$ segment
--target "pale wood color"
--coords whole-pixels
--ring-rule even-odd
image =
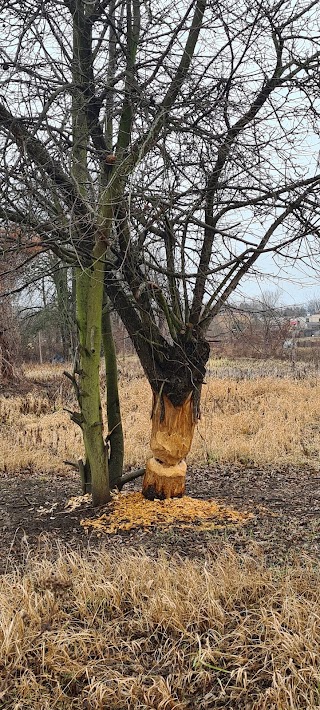
[[[152,418],[151,449],[154,456],[147,461],[143,483],[142,492],[145,497],[152,500],[157,497],[161,499],[184,496],[185,490],[186,464],[184,460],[190,449],[192,441],[195,425],[192,395],[191,393],[182,405],[175,408],[166,395],[160,396],[154,394],[154,404]]]
[[[187,456],[190,450],[194,432],[195,424],[193,406],[192,395],[191,393],[184,403],[178,407],[174,407],[166,395],[162,395],[162,406],[160,396],[155,396],[155,405],[153,410],[151,440],[150,445],[154,457],[165,464],[171,466],[178,463]]]
[[[172,466],[166,466],[153,457],[147,461],[145,475],[144,475],[142,492],[145,498],[153,501],[155,498],[164,499],[176,497],[182,497],[185,493],[186,462],[184,460]]]

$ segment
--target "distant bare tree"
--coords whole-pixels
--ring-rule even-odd
[[[278,291],[265,291],[258,297],[248,299],[238,304],[229,305],[224,316],[224,336],[218,349],[220,353],[227,353],[228,355],[261,358],[280,357],[284,355],[284,343],[291,336],[290,317],[286,316],[285,309],[279,301],[280,295]],[[219,327],[221,331],[223,320]]]
[[[319,298],[315,296],[315,297],[308,302],[307,306],[308,310],[311,314],[320,313],[320,298]]]
[[[14,379],[16,375],[14,364],[16,360],[16,352],[14,345],[16,346],[16,338],[17,332],[15,326],[12,308],[12,304],[8,298],[2,302],[2,306],[0,320],[0,382]]]
[[[20,338],[18,325],[12,297],[4,294],[10,292],[14,286],[15,278],[14,272],[7,274],[7,267],[0,251],[0,297],[1,301],[0,318],[0,381],[4,382],[18,378],[18,370],[17,366],[19,355],[19,342]],[[16,263],[17,266],[17,259],[15,259]]]

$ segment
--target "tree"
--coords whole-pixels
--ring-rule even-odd
[[[312,314],[319,313],[320,311],[320,299],[316,296],[314,296],[312,300],[309,301],[307,305],[308,311]]]
[[[255,297],[236,304],[230,305],[225,315],[225,328],[227,332],[225,338],[234,356],[257,357],[267,358],[283,356],[283,348],[285,341],[289,339],[291,331],[290,318],[285,314],[286,309],[279,303],[280,291],[262,291],[259,298]]]
[[[0,300],[1,304],[0,315],[0,381],[6,381],[15,379],[19,379],[19,372],[16,366],[19,360],[21,339],[18,324],[18,315],[13,293],[17,285],[19,269],[23,260],[23,255],[22,251],[18,253],[16,249],[16,244],[19,237],[19,230],[14,229],[8,234],[4,231],[0,231]],[[5,240],[9,250],[4,251],[3,246]],[[8,270],[8,257],[10,253],[10,267]],[[12,244],[14,245],[12,251],[9,249]]]
[[[26,264],[19,276],[17,287],[18,292],[22,289],[22,295],[19,310],[22,339],[32,351],[34,345],[33,341],[36,337],[42,342],[45,359],[52,359],[56,354],[66,361],[73,359],[76,345],[75,308],[73,269],[69,268],[53,254],[44,252],[39,254],[37,259]]]
[[[0,318],[0,382],[14,379],[17,375],[14,365],[17,358],[17,345],[19,341],[17,326],[12,299],[8,295],[2,299]],[[0,258],[0,293],[11,287],[12,279],[8,285],[8,279],[3,279],[4,266]]]
[[[74,300],[74,280],[73,269],[68,269],[65,265],[55,258],[53,262],[51,260],[49,273],[55,288],[55,299],[57,308],[58,322],[61,337],[62,353],[65,360],[71,359],[74,355],[75,350],[74,337],[75,314],[74,309],[75,305]]]
[[[97,485],[95,502],[107,499],[106,453],[103,439],[99,382],[99,369],[104,293],[118,312],[131,337],[153,392],[151,447],[155,456],[147,464],[143,488],[146,497],[180,495],[184,492],[185,462],[196,424],[209,347],[205,337],[208,325],[263,254],[278,259],[304,257],[303,244],[313,248],[318,234],[318,196],[320,177],[315,156],[300,160],[307,149],[306,135],[318,137],[319,20],[316,0],[291,0],[267,3],[193,0],[188,4],[166,0],[156,8],[147,0],[62,0],[54,4],[27,0],[22,10],[17,0],[9,0],[4,6],[3,78],[0,124],[2,134],[3,224],[18,224],[40,236],[44,247],[77,269],[77,319],[80,337],[79,358],[74,377],[88,462]]]

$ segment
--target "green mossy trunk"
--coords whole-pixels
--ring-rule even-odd
[[[108,432],[109,454],[109,480],[110,488],[120,487],[120,481],[123,471],[124,445],[118,387],[118,378],[115,345],[112,332],[112,328],[109,308],[105,305],[102,318],[102,333],[106,373],[107,403]]]
[[[83,434],[86,458],[85,468],[86,472],[90,472],[92,497],[94,506],[102,505],[110,501],[110,495],[107,452],[103,436],[103,428],[100,392],[100,375],[99,371],[102,335],[101,328],[104,272],[101,246],[98,245],[94,250],[96,258],[92,267],[82,271],[79,269],[77,275],[77,321],[79,332],[79,403],[81,411],[81,426]]]

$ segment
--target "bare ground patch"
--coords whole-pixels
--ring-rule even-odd
[[[94,517],[99,514],[85,501],[77,510],[66,510],[66,504],[70,497],[81,493],[77,474],[60,475],[41,475],[26,471],[17,475],[1,475],[0,480],[0,571],[11,570],[15,563],[20,563],[34,550],[49,542],[60,541],[78,550],[103,547],[110,549],[141,548],[153,555],[157,555],[159,547],[182,556],[203,558],[208,552],[218,554],[226,543],[232,543],[238,551],[264,555],[269,562],[280,563],[307,554],[319,559],[320,553],[320,477],[318,472],[304,468],[288,467],[278,468],[250,468],[243,466],[217,465],[201,469],[189,469],[187,491],[188,495],[204,499],[214,499],[222,505],[232,506],[235,510],[252,512],[254,517],[244,525],[224,526],[211,530],[200,530],[196,523],[194,527],[186,529],[174,524],[164,528],[160,524],[100,536],[94,531],[86,533],[80,525],[80,519]],[[124,490],[139,490],[140,482],[136,481]],[[98,512],[108,516],[108,507]]]

